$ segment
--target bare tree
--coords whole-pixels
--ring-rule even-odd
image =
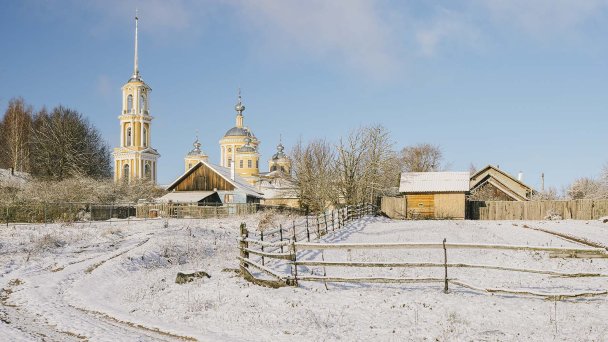
[[[600,189],[601,185],[600,182],[594,179],[584,177],[576,180],[568,187],[567,192],[567,196],[572,199],[587,199],[596,198],[600,197]]]
[[[387,194],[398,185],[400,170],[399,160],[393,149],[393,144],[390,138],[390,132],[384,127],[380,125],[374,125],[352,130],[346,138],[341,138],[337,146],[338,154],[336,169],[338,173],[338,183],[341,194],[347,204],[354,204],[364,202],[374,202],[379,196]]]
[[[428,144],[420,144],[413,146],[407,146],[401,150],[402,166],[404,172],[424,172],[437,171],[442,168],[443,154],[439,146]]]
[[[323,139],[318,139],[312,141],[305,145],[300,141],[296,145],[291,153],[292,157],[292,175],[294,184],[299,196],[302,208],[312,211],[320,211],[337,202],[337,198],[335,170],[335,154],[332,145]]]
[[[108,145],[102,138],[99,132],[79,112],[60,106],[53,109],[51,113],[47,113],[44,109],[38,113],[34,119],[32,141],[32,170],[35,176],[59,180],[78,175],[97,177],[110,177],[111,173],[110,152]]]
[[[22,98],[10,99],[8,107],[0,124],[0,166],[7,168],[12,168],[16,171],[30,172],[30,136],[32,121],[32,107],[26,104]]]

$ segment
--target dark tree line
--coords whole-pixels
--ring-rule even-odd
[[[0,123],[0,168],[12,168],[16,171],[29,172],[35,177],[54,180],[60,180],[75,176],[86,176],[98,178],[106,178],[111,176],[110,148],[102,138],[98,130],[79,112],[62,106],[58,106],[49,111],[44,108],[37,112],[20,97],[9,101],[8,107]]]

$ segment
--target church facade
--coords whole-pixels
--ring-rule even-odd
[[[138,63],[138,18],[135,16],[135,42],[134,65],[133,73],[128,81],[122,88],[122,111],[118,117],[120,125],[120,146],[115,148],[113,152],[114,162],[114,178],[115,182],[124,181],[129,182],[133,180],[149,180],[156,184],[157,174],[157,161],[160,155],[151,145],[151,126],[153,118],[150,114],[149,97],[151,89],[143,80],[139,72]]]

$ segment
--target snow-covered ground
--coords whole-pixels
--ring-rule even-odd
[[[608,301],[606,296],[557,302],[524,296],[492,295],[452,286],[448,294],[443,293],[443,284],[359,284],[302,282],[298,288],[269,289],[250,284],[236,273],[238,225],[243,221],[256,228],[260,215],[217,220],[169,220],[166,228],[163,220],[96,222],[69,226],[51,225],[29,225],[0,228],[0,333],[0,340],[68,340],[123,341],[194,339],[204,341],[244,341],[373,340],[392,341],[415,340],[443,341],[464,340],[509,341],[516,340],[561,340],[604,341],[608,335]],[[445,238],[450,242],[561,246],[582,246],[554,235],[523,227],[535,227],[581,237],[599,243],[608,243],[608,224],[597,221],[393,221],[381,218],[365,218],[324,239],[333,242],[440,242]],[[450,276],[480,287],[499,287],[550,292],[571,292],[604,290],[608,288],[608,277],[562,278],[543,275],[480,269],[450,269]],[[449,250],[448,261],[573,272],[608,273],[608,259],[574,259],[552,258],[545,252],[475,250]],[[437,250],[352,251],[324,251],[323,258],[328,261],[404,261],[443,262],[443,253]],[[442,277],[443,269],[344,269],[301,268],[301,274],[368,276]],[[174,283],[177,272],[202,271],[212,276],[182,285]],[[322,254],[310,252],[297,256],[301,259],[320,260]]]

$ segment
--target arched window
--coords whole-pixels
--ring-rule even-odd
[[[133,97],[130,93],[127,98],[127,113],[131,113],[133,109]]]
[[[146,179],[151,179],[151,168],[149,162],[146,162],[144,166],[144,175]]]
[[[146,147],[147,145],[147,141],[148,139],[147,130],[145,126],[143,129],[143,146]]]
[[[140,103],[139,105],[140,113],[146,114],[145,113],[147,109],[146,106],[145,95],[142,94],[140,97]]]
[[[127,128],[126,139],[126,146],[131,146],[132,142],[132,132],[131,127],[129,127]]]
[[[277,170],[277,166],[276,165],[272,165],[274,166],[271,166],[270,171],[273,172],[271,171],[276,171]]]
[[[128,181],[130,176],[130,169],[129,164],[125,164],[123,168],[123,180]]]

